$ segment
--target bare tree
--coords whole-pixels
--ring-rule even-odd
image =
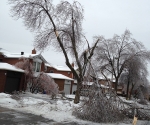
[[[33,74],[34,74],[33,71],[33,67],[28,58],[21,57],[19,60],[21,60],[15,64],[15,67],[23,69],[25,71],[25,75],[24,88],[24,92],[26,88],[26,86],[31,87],[32,86],[33,78],[34,77]]]
[[[66,64],[71,70],[76,78],[78,83],[77,86],[76,94],[74,102],[77,103],[80,101],[80,91],[82,87],[82,83],[84,74],[84,68],[85,70],[88,62],[88,61],[85,60],[83,66],[80,62],[80,55],[83,51],[83,46],[81,46],[85,43],[83,39],[82,25],[83,15],[83,9],[79,2],[75,1],[71,5],[69,2],[65,1],[59,2],[61,3],[56,6],[53,5],[51,0],[9,0],[12,5],[12,15],[18,18],[23,18],[25,26],[32,31],[35,31],[36,33],[35,39],[34,43],[37,49],[42,50],[42,51],[49,46],[52,45],[59,51],[63,53],[65,58]],[[77,74],[75,70],[71,65],[71,63],[68,56],[70,53],[74,59],[79,70],[79,74]],[[94,44],[92,48],[91,46],[89,51],[88,49],[88,57],[85,57],[89,59],[93,56],[93,52],[99,40],[99,37]],[[86,51],[83,52],[86,54]]]
[[[143,44],[137,41],[131,37],[131,34],[129,30],[126,30],[123,35],[120,36],[116,35],[111,39],[105,39],[104,37],[102,41],[98,43],[98,46],[95,51],[95,56],[94,63],[96,64],[96,68],[98,72],[99,72],[103,75],[108,76],[108,75],[112,76],[115,80],[115,89],[117,92],[117,87],[119,78],[122,73],[126,68],[129,61],[130,62],[135,57],[143,58],[143,59],[143,63],[146,64],[144,61],[148,60],[150,59],[150,55],[149,53],[143,45]],[[100,37],[95,37],[98,38]]]
[[[143,60],[145,60],[148,58],[145,59],[145,57],[136,56],[131,59],[133,60],[128,61],[126,68],[124,70],[121,75],[119,79],[119,83],[124,84],[124,88],[126,88],[126,98],[129,99],[131,98],[131,95],[133,91],[134,90],[138,89],[140,86],[144,86],[141,88],[143,88],[147,87],[149,82],[148,83],[147,77],[148,73],[147,68],[147,66]],[[144,91],[147,92],[149,91]]]

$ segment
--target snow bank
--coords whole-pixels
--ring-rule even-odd
[[[0,93],[0,106],[11,108],[16,107],[20,106],[19,105],[17,101],[11,98],[11,95],[3,93]]]
[[[53,119],[54,121],[61,122],[67,121],[70,122],[77,122],[81,124],[91,125],[99,125],[99,123],[94,123],[89,121],[85,121],[75,118],[72,114],[73,108],[78,106],[81,104],[74,104],[73,101],[63,100],[60,99],[56,100],[50,100],[50,98],[48,95],[42,94],[35,94],[27,93],[20,95],[20,98],[18,99],[12,98],[12,96],[8,94],[2,93],[0,93],[0,106],[3,107],[4,107],[17,110],[23,112],[31,113],[36,115],[40,115],[44,117],[49,119]],[[118,125],[130,125],[132,120],[127,124],[123,123],[118,123]],[[137,125],[145,124],[144,123],[146,122],[140,121],[139,120]],[[68,95],[68,97],[72,98],[75,96],[73,95]],[[115,124],[100,124],[103,125],[117,125]]]

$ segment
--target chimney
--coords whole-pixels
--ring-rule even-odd
[[[36,52],[35,47],[32,51],[32,54],[36,54]]]
[[[24,55],[24,52],[21,52],[21,55]]]

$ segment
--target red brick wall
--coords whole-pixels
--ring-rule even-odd
[[[54,79],[55,83],[57,83],[59,87],[59,91],[65,90],[64,89],[64,84],[65,80],[58,79]]]
[[[25,91],[27,87],[27,84],[25,82],[25,74],[23,72],[21,78],[20,83],[19,90]]]
[[[12,65],[17,64],[15,63],[19,62],[19,59],[17,58],[5,58],[4,57],[3,62],[5,62]]]
[[[0,70],[0,92],[4,92],[5,85],[6,79],[6,75],[4,75],[8,72],[4,70]]]
[[[43,62],[42,61],[41,68],[41,72],[45,72],[45,66]]]
[[[105,85],[107,84],[107,80],[105,80],[101,79],[100,81],[99,79],[99,83]]]

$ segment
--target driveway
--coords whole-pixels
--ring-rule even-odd
[[[3,125],[49,125],[55,121],[51,120],[45,118],[41,116],[33,115],[34,114],[20,112],[13,110],[1,107],[0,108],[0,124]]]
[[[47,119],[41,116],[35,115],[29,113],[25,113],[13,110],[6,108],[0,107],[0,125],[81,125],[75,122],[66,122],[62,123],[56,122],[52,120]]]

